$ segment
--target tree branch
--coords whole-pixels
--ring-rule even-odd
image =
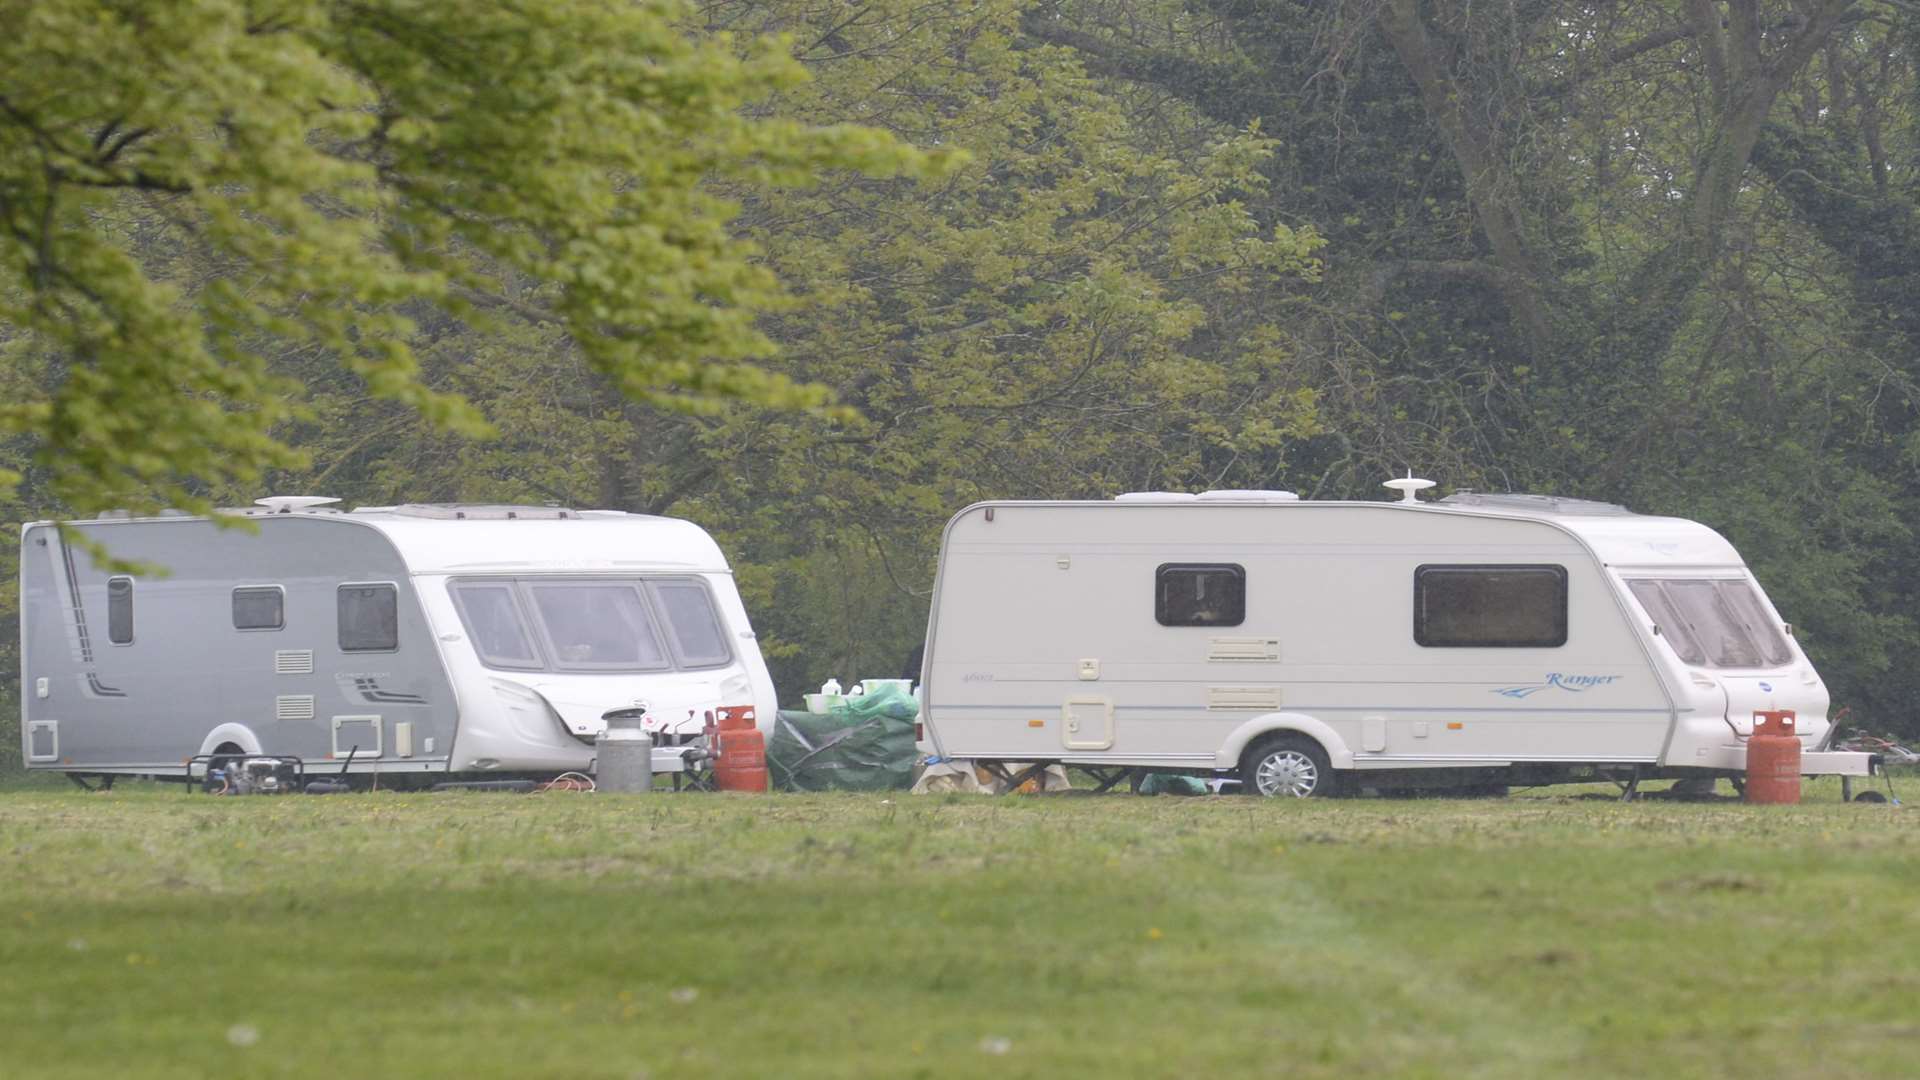
[[[551,310],[503,295],[463,286],[456,286],[454,292],[462,299],[481,307],[497,308],[509,311],[534,325],[548,323],[561,326],[565,325],[564,318]]]
[[[1451,50],[1431,37],[1420,13],[1418,0],[1390,0],[1380,7],[1379,22],[1419,92],[1429,119],[1436,124],[1464,179],[1476,220],[1504,274],[1498,288],[1529,352],[1537,358],[1551,355],[1551,332],[1535,282],[1542,280],[1511,198],[1520,187],[1508,164],[1493,151],[1492,139],[1469,87],[1452,79],[1454,64]]]
[[[1073,49],[1080,54],[1083,67],[1091,74],[1160,86],[1173,91],[1209,117],[1238,128],[1260,114],[1253,104],[1258,98],[1246,92],[1244,69],[1233,65],[1212,63],[1190,56],[1117,43],[1072,26],[1047,9],[1035,7],[1021,14],[1021,30],[1026,36],[1044,44]]]
[[[1690,40],[1697,35],[1692,25],[1677,25],[1651,34],[1611,50],[1594,70],[1583,73],[1571,73],[1540,84],[1541,92],[1551,95],[1559,95],[1603,73],[1609,68],[1622,64],[1680,41]]]

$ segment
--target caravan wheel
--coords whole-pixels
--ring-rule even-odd
[[[1274,736],[1256,743],[1243,760],[1241,773],[1244,790],[1265,797],[1313,797],[1333,795],[1336,780],[1325,751],[1313,739],[1291,734]]]

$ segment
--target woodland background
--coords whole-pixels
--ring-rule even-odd
[[[757,276],[691,290],[696,308],[631,315],[653,335],[595,333],[659,286],[614,266],[600,302],[585,274],[555,285],[563,244],[536,259],[458,224],[419,243],[469,255],[457,296],[349,291],[347,309],[383,315],[396,351],[363,357],[365,325],[301,333],[278,319],[320,288],[310,282],[260,300],[245,333],[213,333],[208,381],[183,391],[259,428],[197,466],[188,451],[205,414],[142,415],[160,458],[123,467],[146,437],[74,406],[135,385],[111,416],[135,416],[180,376],[161,353],[141,384],[43,302],[55,180],[92,189],[76,229],[104,238],[201,318],[244,278],[227,245],[200,243],[185,183],[128,172],[53,172],[46,127],[0,77],[0,212],[9,263],[0,273],[0,397],[17,409],[0,434],[0,467],[18,474],[7,516],[15,521],[164,502],[235,506],[267,493],[333,495],[350,503],[523,500],[687,516],[713,531],[730,554],[784,698],[826,679],[895,674],[923,631],[939,529],[956,509],[983,497],[1075,498],[1146,489],[1287,488],[1313,498],[1383,498],[1380,481],[1409,468],[1451,490],[1533,491],[1601,499],[1709,522],[1740,547],[1857,723],[1916,734],[1920,370],[1920,6],[1908,0],[1319,0],[713,0],[641,5],[697,47],[770,64],[763,34],[796,63],[724,103],[744,123],[833,128],[825,152],[730,144],[689,163],[703,214]],[[482,64],[431,74],[437,93],[510,133],[523,117],[491,100],[515,81]],[[654,159],[593,156],[656,128],[600,122],[596,103],[572,136],[598,169],[644,171]],[[0,596],[0,697],[18,692],[12,589]],[[107,110],[69,117],[100,158],[128,128]],[[632,38],[568,32],[570,54],[609,64]],[[436,42],[495,25],[469,11],[514,6],[447,4]],[[389,2],[315,7],[405,20],[433,7]],[[679,316],[733,302],[746,322],[703,331]],[[322,207],[327,222],[399,212],[349,201]],[[431,154],[414,174],[464,191],[477,164],[435,179]],[[184,36],[143,47],[141,63],[200,47]],[[574,152],[505,145],[500,162]],[[209,175],[208,189],[249,190],[246,175]],[[279,250],[255,263],[328,257]],[[712,167],[731,152],[759,167]],[[0,2],[0,22],[32,6]]]

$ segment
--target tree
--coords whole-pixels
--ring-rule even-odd
[[[1321,434],[1288,448],[1308,484],[1360,495],[1357,479],[1406,461],[1452,485],[1575,493],[1703,519],[1728,532],[1792,615],[1839,698],[1902,716],[1908,692],[1892,659],[1920,646],[1906,586],[1919,562],[1906,522],[1919,510],[1911,336],[1914,107],[1912,4],[1859,0],[1541,0],[1489,5],[1442,0],[1167,0],[1060,0],[1031,7],[1023,25],[1033,37],[1077,49],[1093,71],[1137,86],[1161,88],[1224,123],[1260,122],[1282,145],[1254,213],[1319,221],[1335,255],[1292,345],[1318,396]]]
[[[727,228],[736,207],[708,186],[721,177],[747,187],[808,183],[821,168],[844,167],[885,175],[930,171],[936,160],[872,129],[752,114],[750,104],[805,78],[780,43],[690,32],[676,0],[468,3],[445,0],[186,0],[158,5],[137,0],[11,1],[0,53],[0,364],[16,393],[0,404],[0,432],[31,436],[40,500],[78,511],[108,506],[209,508],[211,496],[302,460],[280,431],[302,413],[299,386],[271,356],[344,367],[371,398],[398,403],[446,430],[477,435],[488,425],[457,393],[422,380],[417,331],[430,322],[477,324],[500,312],[552,327],[621,395],[683,410],[736,399],[786,407],[824,407],[829,395],[762,365],[772,346],[752,320],[781,297],[776,279]]]
[[[787,295],[728,325],[752,346],[689,352],[752,381],[753,349],[779,348],[779,373],[851,407],[793,411],[674,382],[671,365],[639,400],[602,345],[626,342],[634,296],[603,291],[617,316],[597,322],[566,302],[582,285],[490,234],[545,235],[502,217],[436,242],[401,214],[414,190],[386,189],[370,210],[326,201],[381,253],[437,250],[467,269],[438,293],[351,308],[394,318],[414,388],[433,402],[465,403],[498,434],[487,442],[419,423],[410,399],[337,363],[340,352],[306,330],[250,329],[267,378],[305,385],[305,412],[261,429],[312,458],[267,472],[267,486],[378,501],[463,498],[555,501],[697,517],[728,545],[782,687],[892,669],[920,630],[941,522],[982,496],[1099,497],[1132,488],[1285,487],[1316,497],[1377,497],[1380,478],[1410,465],[1450,487],[1563,492],[1698,518],[1728,532],[1786,611],[1840,700],[1891,715],[1912,693],[1897,657],[1920,646],[1912,608],[1920,575],[1920,405],[1913,366],[1920,232],[1915,34],[1910,0],[1517,0],[1504,6],[1421,0],[702,0],[678,11],[694,44],[758,72],[764,35],[786,34],[789,75],[734,96],[742,130],[852,124],[971,156],[923,184],[875,173],[899,154],[881,142],[860,168],[814,168],[812,187],[770,188],[759,168],[714,168],[700,194],[737,210],[708,251],[754,254],[754,280],[785,282]],[[97,197],[87,222],[128,240],[140,266],[192,304],[239,265],[176,220],[180,195],[135,189]],[[58,386],[60,352],[16,336],[6,347],[49,370],[0,365],[15,387]],[[301,152],[363,168],[331,112]],[[52,484],[46,457],[26,470],[32,492]],[[451,168],[432,174],[454,196],[473,195]]]
[[[423,348],[427,376],[483,405],[502,437],[483,446],[401,430],[370,442],[315,431],[316,462],[331,468],[342,450],[354,460],[328,475],[328,495],[360,480],[367,498],[528,497],[691,516],[716,531],[732,554],[779,684],[788,690],[832,675],[892,674],[925,627],[925,598],[941,524],[959,505],[983,496],[1102,496],[1127,487],[1270,486],[1290,440],[1316,427],[1314,400],[1280,342],[1291,299],[1318,271],[1319,238],[1309,225],[1262,219],[1247,209],[1273,145],[1263,134],[1210,121],[1175,103],[1153,103],[1108,92],[1068,50],[1036,46],[1020,32],[1021,3],[1004,0],[740,3],[703,4],[709,26],[788,34],[814,77],[768,98],[771,115],[874,125],[907,142],[965,150],[967,161],[936,183],[910,184],[837,170],[809,189],[729,190],[745,205],[736,225],[792,290],[795,303],[760,319],[792,376],[830,388],[855,414],[779,411],[742,403],[702,416],[675,415],[619,398],[579,357],[522,329],[488,340],[485,365],[441,363],[439,345]]]

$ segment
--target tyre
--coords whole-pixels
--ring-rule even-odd
[[[1284,734],[1258,740],[1242,760],[1241,774],[1244,791],[1266,797],[1321,797],[1333,795],[1336,788],[1336,778],[1323,748],[1315,740],[1296,734]]]

